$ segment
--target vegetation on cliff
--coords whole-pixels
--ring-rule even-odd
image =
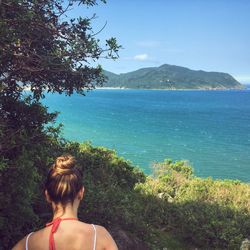
[[[209,178],[200,178],[193,176],[191,167],[183,161],[173,162],[169,160],[156,164],[153,176],[147,176],[129,162],[119,156],[112,150],[101,147],[94,147],[89,143],[80,144],[66,141],[59,136],[58,131],[54,130],[44,136],[44,141],[37,144],[30,144],[28,138],[17,158],[13,159],[2,158],[0,162],[1,168],[1,187],[0,204],[2,204],[0,216],[0,227],[1,243],[6,250],[15,242],[28,232],[38,229],[50,220],[51,212],[44,198],[43,189],[43,182],[49,166],[56,156],[66,152],[75,155],[84,174],[83,180],[86,191],[85,197],[79,210],[79,216],[81,220],[106,226],[111,232],[118,244],[120,249],[130,249],[131,245],[139,247],[133,249],[161,249],[165,246],[169,249],[191,249],[195,247],[218,249],[238,249],[242,241],[249,236],[250,224],[250,185],[236,180],[213,180]]]
[[[155,67],[143,68],[132,72],[120,74],[115,74],[104,70],[104,74],[107,78],[107,82],[103,85],[106,87],[118,87],[122,88],[143,89],[242,89],[243,85],[238,82],[230,75],[226,73],[216,72],[208,72],[200,70],[191,70],[187,68],[168,64],[164,64],[159,67]]]

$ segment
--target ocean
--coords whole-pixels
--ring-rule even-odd
[[[239,90],[211,91],[201,90],[197,91],[137,90],[120,90],[98,89],[86,93],[86,97],[74,94],[70,97],[57,94],[47,94],[43,102],[52,111],[59,111],[58,123],[64,123],[63,135],[68,139],[80,142],[91,141],[93,145],[104,146],[116,150],[119,156],[129,160],[149,175],[152,171],[152,165],[156,162],[161,162],[165,159],[182,160],[187,160],[194,169],[195,176],[206,177],[210,176],[217,179],[237,179],[250,183],[250,90]]]

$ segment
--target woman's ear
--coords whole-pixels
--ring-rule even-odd
[[[78,195],[78,199],[81,200],[83,199],[84,191],[84,187],[82,187],[79,192]]]
[[[45,197],[47,202],[50,203],[51,203],[51,199],[50,198],[47,190],[45,190]]]

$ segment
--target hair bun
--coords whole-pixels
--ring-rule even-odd
[[[60,174],[65,173],[70,173],[73,168],[75,167],[76,163],[76,161],[74,157],[68,154],[64,155],[63,155],[57,158],[56,159],[54,166],[53,164],[53,169],[54,169],[56,173]]]
[[[83,185],[83,176],[81,170],[78,165],[74,157],[68,154],[65,154],[57,158],[56,158],[54,163],[49,170],[45,184],[45,189],[47,190],[49,199],[56,204],[61,203],[64,211],[66,205],[70,202],[72,205]]]

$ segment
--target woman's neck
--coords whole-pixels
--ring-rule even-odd
[[[64,218],[77,218],[78,206],[75,206],[74,202],[73,205],[70,203],[67,204],[67,205],[63,207],[61,204],[56,204],[58,205],[52,204],[53,212],[53,220],[59,217]]]

